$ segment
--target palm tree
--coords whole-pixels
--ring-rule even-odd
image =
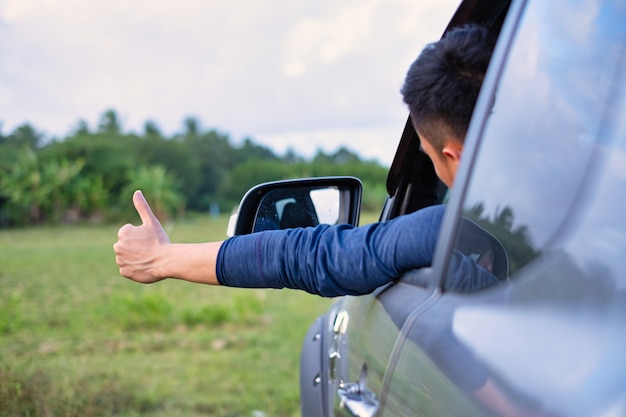
[[[67,158],[53,159],[43,162],[38,157],[34,150],[26,146],[18,154],[13,164],[6,167],[0,175],[0,193],[7,201],[3,209],[10,219],[17,224],[39,223],[51,217],[55,220],[59,220],[64,211],[71,203],[72,196],[68,192],[68,187],[78,176],[84,165],[82,160],[71,161]]]
[[[178,185],[175,177],[168,173],[166,169],[160,165],[152,165],[154,166],[142,167],[137,170],[130,173],[128,182],[122,194],[124,201],[136,190],[142,190],[149,202],[155,215],[162,221],[169,219],[170,215],[176,211],[183,208],[184,202],[184,197],[178,190]]]

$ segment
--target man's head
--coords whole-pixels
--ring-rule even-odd
[[[413,125],[420,137],[422,149],[432,160],[438,176],[446,185],[451,186],[459,163],[464,140],[478,95],[494,46],[494,41],[485,27],[475,25],[468,25],[453,29],[437,42],[427,45],[410,67],[401,90],[404,101],[408,106]]]

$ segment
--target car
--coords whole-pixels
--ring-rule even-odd
[[[626,4],[621,0],[463,0],[444,31],[471,21],[487,25],[498,39],[468,131],[461,165],[452,190],[447,190],[437,178],[429,159],[420,151],[419,138],[409,121],[404,126],[387,181],[388,196],[381,209],[380,222],[438,203],[447,204],[432,266],[408,273],[368,295],[339,297],[310,327],[302,346],[300,373],[301,412],[304,417],[356,416],[586,416],[610,417],[626,415],[626,219]],[[307,221],[358,224],[361,184],[356,178],[332,177],[266,183],[250,191],[244,198],[232,226],[235,234],[251,233],[266,228],[263,206],[270,206],[274,221],[286,215],[286,202],[306,201]],[[452,273],[450,258],[458,250],[494,272],[500,280],[488,287],[468,290],[446,287]],[[328,193],[322,201],[309,197],[321,190]],[[319,218],[326,210],[334,213],[325,220]],[[295,221],[289,227],[306,224]]]

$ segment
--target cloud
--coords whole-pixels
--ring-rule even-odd
[[[406,119],[406,111],[400,100],[399,90],[406,68],[425,44],[439,37],[458,2],[450,0],[422,5],[406,0],[330,1],[304,2],[239,0],[228,2],[185,0],[170,2],[155,0],[88,2],[77,0],[4,0],[0,5],[0,77],[4,86],[0,91],[0,111],[5,133],[26,120],[50,135],[63,136],[82,117],[93,126],[103,111],[112,107],[120,113],[127,129],[141,130],[146,120],[154,120],[166,134],[179,130],[183,119],[190,114],[198,117],[204,125],[230,132],[235,140],[245,136],[269,139],[306,136],[327,143],[356,135],[333,134],[354,129],[356,133],[397,128],[397,140]],[[289,145],[297,151],[302,145],[294,141]],[[337,141],[337,147],[351,144]]]
[[[353,50],[363,49],[363,40],[366,40],[372,28],[372,23],[377,7],[375,1],[368,1],[355,4],[343,3],[331,14],[318,18],[304,18],[294,25],[287,37],[284,69],[286,75],[301,75],[310,62],[331,62]]]

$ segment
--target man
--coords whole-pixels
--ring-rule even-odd
[[[133,201],[142,221],[142,226],[125,225],[121,228],[114,249],[120,274],[137,282],[150,283],[167,278],[175,278],[198,283],[254,288],[294,288],[325,296],[333,296],[368,293],[400,276],[407,270],[430,266],[445,206],[433,206],[387,221],[361,227],[320,225],[316,227],[264,232],[234,237],[224,241],[195,244],[172,244],[140,191],[133,195]],[[472,113],[493,48],[493,41],[485,28],[471,25],[452,30],[441,40],[426,47],[409,69],[402,90],[404,102],[408,105],[412,122],[421,140],[422,149],[432,161],[438,177],[451,188],[460,161],[463,143]],[[469,290],[486,286],[496,278],[467,258],[460,256],[453,259],[457,280],[452,285],[459,290]]]

